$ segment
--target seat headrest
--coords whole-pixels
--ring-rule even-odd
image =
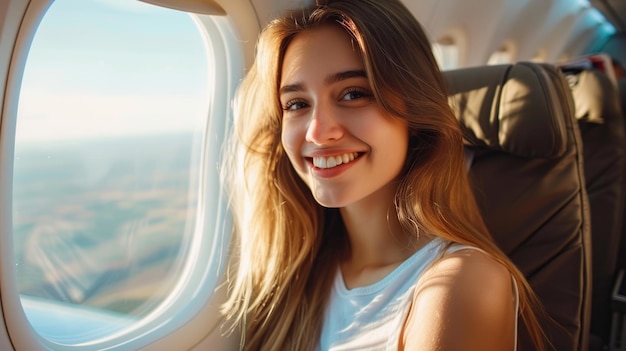
[[[504,152],[523,157],[553,158],[561,156],[567,149],[567,133],[564,114],[570,110],[564,107],[567,102],[561,101],[561,97],[546,72],[540,65],[528,62],[515,63],[517,64],[467,68],[443,72],[448,86],[450,103],[462,125],[466,141],[469,145],[483,147]]]
[[[570,75],[568,80],[570,84],[574,98],[576,118],[582,120],[592,123],[604,123],[606,118],[621,118],[621,108],[619,103],[617,90],[608,76],[601,72],[593,69],[589,70],[583,70],[574,75]]]

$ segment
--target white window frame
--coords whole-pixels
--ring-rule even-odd
[[[439,64],[442,71],[450,70],[459,68],[460,64],[461,52],[459,45],[453,37],[449,36],[445,36],[432,44],[433,48],[433,52]]]
[[[95,346],[101,349],[113,348],[117,350],[156,349],[191,350],[205,338],[216,323],[210,302],[213,290],[225,269],[225,263],[219,266],[218,271],[210,270],[207,263],[225,255],[228,244],[231,224],[227,209],[224,192],[219,181],[219,170],[216,166],[220,161],[223,139],[231,127],[232,113],[230,104],[237,86],[245,70],[250,48],[241,44],[241,32],[236,31],[243,22],[256,23],[256,17],[250,3],[242,1],[232,1],[225,7],[236,8],[239,18],[196,15],[196,21],[204,36],[215,66],[209,71],[214,73],[209,84],[211,95],[209,116],[221,116],[225,118],[208,118],[201,168],[198,211],[196,230],[203,231],[205,235],[195,235],[187,264],[181,281],[172,301],[159,313],[162,318],[149,320],[129,332],[114,336]],[[15,134],[19,94],[27,56],[37,28],[53,0],[8,0],[6,16],[0,18],[0,79],[6,78],[7,84],[0,88],[1,127],[0,132],[0,165],[2,172],[0,179],[0,299],[3,317],[0,323],[0,349],[5,350],[85,350],[85,347],[58,345],[43,338],[33,330],[24,313],[17,287],[14,265],[12,222],[12,195]],[[209,198],[204,194],[220,194]],[[207,231],[214,231],[215,235],[206,235]],[[214,228],[207,228],[210,223],[215,223]]]
[[[515,45],[510,42],[506,42],[499,46],[497,50],[492,53],[488,59],[487,65],[494,65],[507,64],[514,63],[516,59],[516,52]]]

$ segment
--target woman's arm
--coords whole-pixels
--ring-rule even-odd
[[[501,351],[514,349],[516,318],[514,294],[511,275],[505,267],[481,251],[467,249],[446,255],[425,272],[418,282],[410,311],[402,333],[401,350],[411,350],[429,351],[440,350],[453,351],[457,350],[470,351]]]

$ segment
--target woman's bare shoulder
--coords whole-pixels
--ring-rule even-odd
[[[423,275],[418,282],[410,311],[403,333],[405,350],[417,349],[422,350],[512,350],[515,340],[515,305],[511,274],[505,266],[481,251],[472,249],[464,249],[446,255],[434,263]]]
[[[449,280],[454,284],[450,287],[456,287],[469,288],[474,287],[476,282],[491,283],[507,283],[502,285],[510,288],[511,279],[511,275],[508,269],[502,264],[489,255],[480,250],[468,248],[445,254],[442,258],[438,259],[423,275],[418,283],[418,287],[432,279],[440,279]],[[480,288],[480,285],[475,287]]]

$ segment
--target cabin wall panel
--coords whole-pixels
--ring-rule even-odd
[[[492,32],[490,38],[483,38],[490,43],[483,55],[487,61],[493,53],[499,50],[504,46],[511,55],[513,62],[519,59],[520,46],[521,40],[529,31],[528,28],[533,28],[533,32],[543,27],[541,16],[534,15],[532,16],[527,15],[526,9],[538,3],[532,0],[519,1],[514,1],[508,0],[501,14],[498,14],[499,21],[497,30]],[[518,22],[522,21],[525,22],[525,29],[522,31],[518,30]],[[550,5],[551,1],[549,0],[541,3]]]
[[[475,66],[485,64],[491,53],[490,48],[491,44],[489,39],[495,32],[499,30],[498,26],[500,22],[499,18],[502,14],[506,7],[506,3],[499,0],[488,0],[482,1],[478,6],[476,3],[464,0],[439,1],[430,19],[423,21],[428,28],[431,34],[435,39],[444,34],[449,28],[456,27],[465,32],[467,40],[467,49],[465,53],[466,56],[460,61],[466,66]]]
[[[590,20],[591,7],[572,6],[572,0],[484,0],[479,3],[463,0],[402,0],[424,27],[433,42],[445,36],[453,37],[459,46],[460,51],[459,63],[461,67],[481,65],[486,64],[491,54],[499,49],[505,43],[515,48],[513,60],[532,60],[541,50],[544,61],[554,62],[565,56],[572,57],[596,50],[598,45],[607,39],[600,34],[593,36],[586,33],[597,29],[597,21]],[[251,3],[257,13],[257,21],[260,29],[286,8],[296,8],[309,4],[313,0],[272,0],[269,5],[263,0],[243,0]],[[229,1],[220,1],[226,5]]]
[[[557,61],[563,54],[569,32],[572,30],[576,20],[575,16],[570,14],[560,19],[548,32],[541,46],[542,47],[546,48],[546,62],[552,62]]]
[[[5,0],[0,2],[0,80],[3,84],[0,84],[0,162],[3,172],[11,171],[12,167],[5,167],[12,161],[12,148],[6,147],[7,134],[12,132],[8,120],[7,103],[8,95],[6,82],[8,78],[11,65],[11,60],[16,44],[19,29],[23,17],[29,4],[28,0]],[[0,350],[14,350],[9,334],[8,326],[4,321],[10,318],[5,314],[12,304],[7,299],[7,289],[14,289],[11,283],[13,277],[6,272],[11,272],[12,262],[12,255],[0,254],[0,311],[1,315],[0,322]],[[11,224],[10,197],[5,195],[11,193],[12,179],[3,173],[0,177],[0,194],[4,194],[0,199],[0,252],[5,252],[12,249],[12,243],[10,239],[11,235]]]
[[[254,7],[254,1],[246,0],[216,0],[225,11],[231,24],[229,27],[233,29],[237,33],[232,33],[232,37],[238,38],[241,43],[240,47],[243,51],[244,55],[244,64],[246,69],[250,68],[254,60],[255,54],[256,42],[261,29],[266,23],[260,21],[259,15],[254,12],[259,10]],[[267,13],[261,16],[270,16]],[[249,44],[254,42],[254,46]]]
[[[616,35],[611,38],[603,45],[599,51],[601,51],[609,54],[617,60],[626,68],[626,33],[622,34]]]
[[[617,32],[622,32],[626,31],[626,2],[622,0],[590,0],[590,3],[600,11],[616,28]]]
[[[263,27],[273,19],[282,14],[288,9],[296,9],[304,7],[313,2],[310,0],[274,0],[270,1],[262,0],[244,0],[247,2],[249,1],[254,7],[255,11],[257,14],[258,23]],[[229,2],[228,0],[218,2],[223,6],[227,6]],[[241,1],[232,1],[230,2],[241,3]],[[225,8],[227,12],[229,11]]]
[[[589,27],[583,31],[578,34],[576,38],[572,38],[568,44],[564,51],[568,53],[573,57],[581,56],[587,53],[592,52],[597,52],[601,48],[601,44],[606,40],[605,36],[600,33],[593,27]]]
[[[571,0],[510,0],[504,1],[488,0],[477,3],[460,0],[438,1],[433,0],[421,1],[405,0],[407,6],[425,27],[433,42],[446,36],[453,38],[459,47],[460,56],[458,64],[462,67],[486,64],[490,56],[504,45],[512,48],[513,61],[530,60],[537,57],[538,52],[542,52],[542,58],[548,62],[555,62],[566,54],[570,57],[580,55],[591,50],[604,40],[602,32],[597,30],[600,25],[592,13],[592,8],[588,7],[572,6]]]
[[[428,33],[432,40],[436,40],[437,36],[431,31],[436,27],[436,23],[433,23],[433,17],[436,11],[439,6],[447,6],[440,0],[422,0],[418,1],[408,0],[402,0],[405,5],[414,15]]]
[[[554,1],[545,0],[547,1],[534,1],[526,2],[523,7],[516,9],[511,8],[508,12],[510,16],[505,22],[511,23],[511,27],[509,37],[514,39],[518,46],[517,56],[515,58],[520,61],[524,60],[527,61],[535,57],[538,51],[542,49],[542,40],[548,31],[550,19],[555,17],[553,13]],[[502,38],[503,41],[507,38]]]
[[[569,54],[572,58],[594,50],[594,43],[601,42],[605,40],[603,33],[600,29],[601,25],[597,20],[591,8],[584,8],[576,13],[574,22],[569,30],[569,34],[562,52]]]

